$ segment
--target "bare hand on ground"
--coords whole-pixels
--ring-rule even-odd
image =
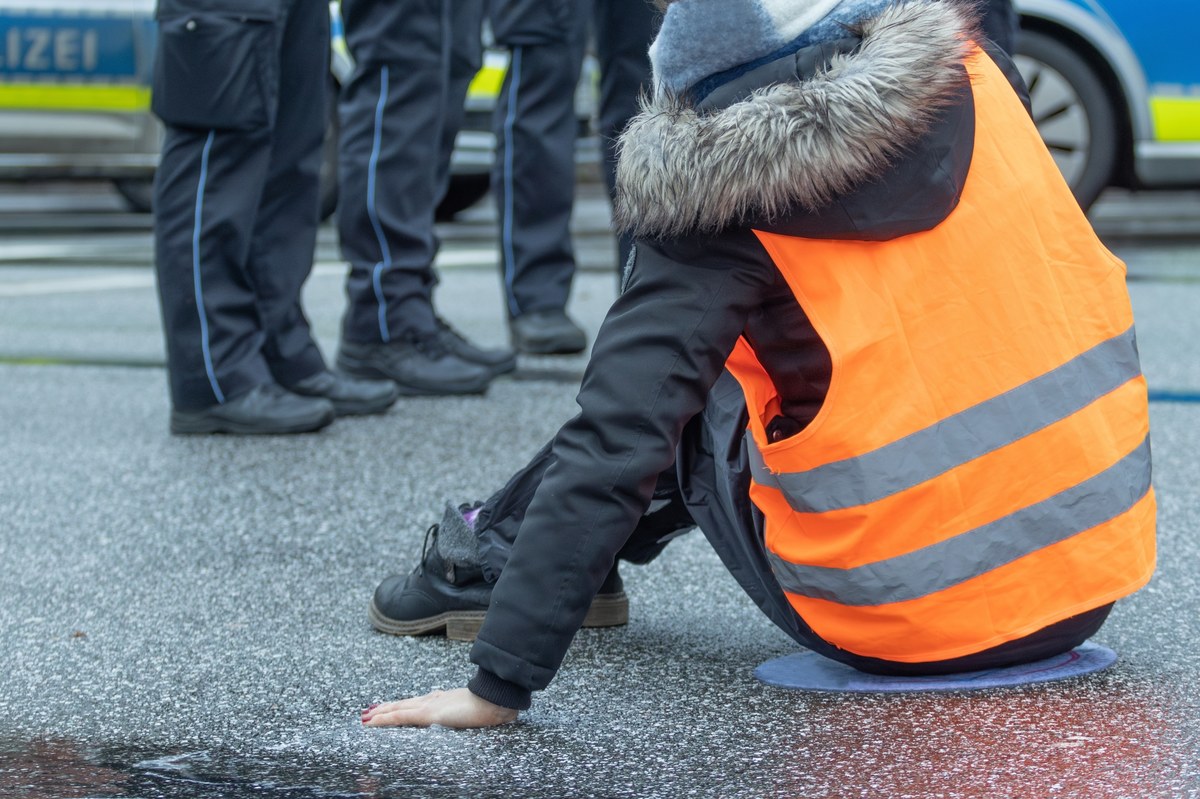
[[[518,714],[516,710],[493,704],[473,694],[465,688],[448,691],[435,691],[422,696],[372,706],[362,712],[362,723],[366,726],[377,727],[400,726],[426,727],[436,725],[452,728],[473,728],[495,726],[515,720]]]

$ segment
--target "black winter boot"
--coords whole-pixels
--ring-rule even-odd
[[[465,566],[444,560],[437,547],[438,525],[433,525],[426,533],[421,560],[412,574],[387,576],[378,586],[370,603],[369,616],[372,625],[381,632],[396,635],[417,635],[443,631],[451,640],[473,640],[484,618],[490,599],[492,584],[487,582],[479,566]]]
[[[465,565],[446,560],[439,551],[437,541],[439,526],[434,524],[427,532],[420,562],[411,574],[387,576],[378,586],[370,603],[368,614],[372,626],[378,631],[395,635],[417,635],[442,632],[451,640],[473,641],[481,627],[490,599],[492,584],[485,580],[480,566]],[[628,602],[616,564],[595,597],[583,623],[584,627],[603,627],[625,625],[628,621]]]

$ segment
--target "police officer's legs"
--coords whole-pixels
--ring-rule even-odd
[[[163,30],[154,105],[168,124],[168,138],[159,179],[158,259],[169,352],[183,351],[174,361],[186,360],[197,340],[207,390],[194,404],[177,400],[171,423],[175,432],[298,432],[326,425],[334,413],[362,413],[383,411],[397,396],[393,386],[383,383],[373,385],[336,377],[326,371],[299,303],[300,289],[311,268],[317,218],[308,209],[316,193],[315,168],[307,150],[320,147],[323,124],[319,105],[314,110],[316,125],[295,107],[314,79],[323,87],[322,59],[311,54],[327,52],[327,16],[309,13],[310,5],[284,0],[260,18],[238,14],[193,13],[190,0],[164,0]],[[225,333],[241,335],[243,344],[234,357],[226,357],[219,342]],[[181,295],[181,265],[190,252],[192,279]],[[192,320],[200,327],[199,335],[171,330]],[[235,314],[225,310],[235,292]],[[205,313],[188,313],[189,302]],[[197,370],[172,367],[172,373]]]
[[[449,40],[446,44],[448,69],[447,98],[437,164],[436,193],[437,203],[442,202],[450,186],[452,157],[457,136],[465,118],[465,104],[470,84],[480,69],[483,61],[482,24],[484,13],[484,0],[453,0],[450,4],[450,19]],[[495,376],[513,371],[517,366],[515,354],[509,349],[480,347],[469,341],[447,324],[439,320],[443,343],[452,353],[465,360],[485,366]]]
[[[242,132],[167,126],[155,185],[155,262],[166,340],[172,403],[178,410],[195,411],[236,398],[273,380],[261,350],[264,342],[254,290],[244,266],[249,253],[252,223],[269,154],[269,130]]]
[[[493,27],[500,45],[510,48],[511,60],[496,112],[497,156],[491,184],[500,215],[502,276],[514,347],[530,353],[564,353],[581,351],[586,345],[586,335],[564,314],[576,265],[569,228],[575,191],[574,155],[577,126],[573,98],[580,71],[586,30],[585,6],[576,0],[531,3],[520,0],[503,0],[493,8]]]
[[[349,302],[344,320],[338,363],[343,370],[362,377],[386,377],[397,382],[404,394],[439,394],[480,393],[492,378],[487,367],[464,360],[446,349],[432,304],[434,241],[433,218],[436,196],[437,158],[446,99],[445,38],[448,28],[446,0],[346,0],[342,5],[348,44],[358,66],[341,95],[340,181],[338,221],[343,253],[351,267],[346,286]]]
[[[332,401],[339,415],[380,413],[388,409],[399,394],[392,382],[359,380],[329,372],[314,339],[301,304],[301,290],[311,271],[319,218],[319,173],[325,129],[328,70],[328,10],[323,5],[302,0],[284,0],[285,19],[278,47],[279,94],[269,168],[253,234],[249,264],[265,335],[263,352],[277,383],[298,394],[324,397]]]
[[[644,88],[648,91],[652,73],[647,50],[657,27],[657,15],[646,0],[592,0],[595,40],[600,69],[599,108],[598,121],[603,160],[603,174],[610,198],[614,196],[617,155],[617,139],[630,120],[639,110],[638,100]],[[625,266],[632,247],[632,237],[625,234],[618,237],[618,275]]]
[[[302,287],[311,271],[318,221],[318,177],[325,126],[324,103],[327,58],[321,56],[328,33],[328,11],[319,4],[284,0],[285,19],[278,44],[279,93],[269,165],[252,235],[249,267],[256,290],[266,340],[263,351],[277,381],[286,386],[325,370],[325,366],[300,303]]]
[[[167,127],[155,188],[155,240],[156,270],[168,357],[168,373],[173,407],[171,423],[173,432],[287,433],[314,430],[333,419],[333,407],[326,401],[300,397],[283,391],[274,382],[262,350],[265,342],[253,280],[247,268],[258,204],[269,165],[275,88],[258,82],[258,73],[269,65],[278,32],[275,20],[214,13],[198,14],[186,0],[165,0],[160,5],[160,31],[153,107]]]
[[[448,70],[447,99],[438,158],[437,195],[440,202],[447,189],[451,176],[451,161],[457,135],[465,119],[465,104],[470,84],[482,66],[483,60],[482,29],[486,0],[452,0],[448,49]]]

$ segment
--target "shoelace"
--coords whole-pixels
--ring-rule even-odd
[[[423,542],[420,560],[413,572],[417,574],[423,574],[429,545],[432,539],[436,543],[436,538],[439,528],[439,524],[433,524],[427,530]]]

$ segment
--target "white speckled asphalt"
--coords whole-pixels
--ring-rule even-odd
[[[1160,497],[1160,569],[1148,588],[1120,604],[1096,639],[1121,654],[1111,670],[1076,681],[989,692],[928,695],[807,695],[766,687],[750,674],[758,663],[794,649],[742,596],[699,535],[686,536],[651,565],[623,569],[632,606],[628,627],[581,633],[559,677],[517,724],[491,731],[363,730],[356,712],[370,702],[462,683],[471,673],[465,644],[377,635],[366,622],[366,602],[380,577],[411,566],[442,502],[481,495],[499,484],[570,415],[582,358],[522,359],[520,378],[497,381],[485,398],[404,400],[384,417],[340,421],[320,434],[286,438],[170,438],[156,305],[143,266],[0,266],[0,797],[524,797],[1200,797],[1200,538],[1200,357],[1200,238],[1143,238],[1120,227],[1124,212],[1102,205],[1097,212],[1130,267],[1141,351],[1151,387],[1156,486]],[[499,340],[502,328],[495,272],[470,266],[445,269],[438,299],[452,321],[476,340]],[[309,282],[308,306],[327,353],[332,351],[341,301],[339,269],[327,266]],[[590,269],[579,276],[571,309],[594,331],[614,290],[612,274]],[[81,279],[74,290],[36,289],[38,281]],[[1200,196],[1181,195],[1184,206],[1200,221]]]

